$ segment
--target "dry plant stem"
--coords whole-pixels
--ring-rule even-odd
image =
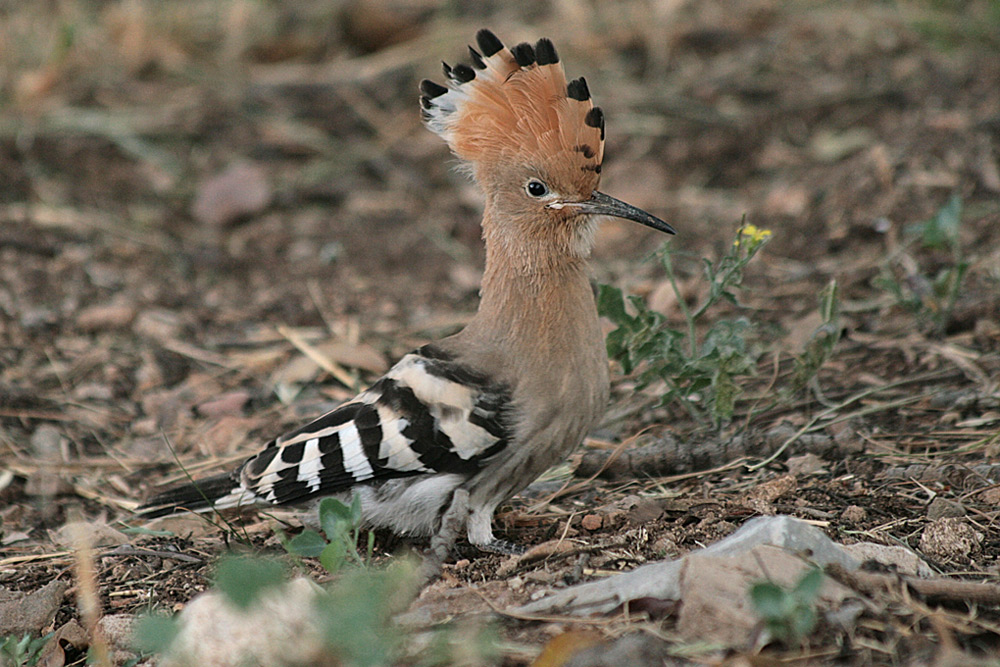
[[[878,573],[857,571],[849,573],[841,572],[836,576],[867,592],[873,592],[898,589],[902,586],[906,586],[914,592],[933,601],[962,602],[989,605],[1000,605],[1000,584],[955,580],[943,578],[923,579],[912,577],[890,575]]]
[[[357,381],[341,366],[324,355],[293,330],[283,325],[279,325],[276,330],[302,353],[348,388],[355,388]]]
[[[753,472],[770,464],[783,454],[786,449],[803,435],[816,427],[819,422],[840,410],[867,397],[878,393],[887,389],[916,381],[916,377],[862,391],[851,396],[844,401],[819,413],[809,421],[794,434],[787,439],[767,458],[756,464],[749,466],[749,471]],[[923,395],[908,397],[870,408],[863,409],[844,417],[839,417],[836,421],[842,421],[857,416],[883,410],[892,407],[898,407],[919,401],[923,399]]]
[[[98,626],[101,613],[94,563],[94,556],[89,537],[86,533],[86,529],[81,522],[77,526],[74,537],[74,568],[77,580],[77,596],[81,617],[90,637],[93,659],[93,663],[101,667],[111,667],[111,663],[107,643],[103,637]]]

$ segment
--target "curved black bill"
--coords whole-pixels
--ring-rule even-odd
[[[585,201],[567,205],[589,214],[611,216],[630,220],[669,234],[676,234],[675,230],[666,222],[638,208],[600,192],[594,191],[590,199]]]

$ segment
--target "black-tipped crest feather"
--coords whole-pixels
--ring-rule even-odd
[[[491,57],[504,48],[503,43],[489,30],[484,28],[478,31],[476,38],[477,43],[485,57]]]
[[[511,52],[519,66],[526,67],[533,65],[536,59],[534,49],[530,44],[525,42],[517,45],[511,49]]]
[[[558,55],[552,42],[547,38],[540,38],[535,45],[535,52],[537,59],[537,64],[541,66],[546,65],[555,64],[559,62]]]
[[[567,87],[567,94],[569,98],[579,101],[586,101],[590,99],[590,93],[585,78],[580,76],[580,78],[570,81]]]

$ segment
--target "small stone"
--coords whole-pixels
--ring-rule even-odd
[[[855,505],[850,505],[841,513],[841,520],[851,523],[856,524],[866,520],[868,517],[867,511],[862,507]]]
[[[790,457],[787,462],[789,473],[802,476],[825,473],[827,472],[825,462],[822,458],[810,452],[799,456]]]
[[[965,508],[959,503],[937,496],[929,505],[927,511],[927,518],[933,521],[944,518],[950,518],[965,516],[967,512]]]
[[[49,498],[60,495],[71,493],[74,489],[69,483],[57,475],[59,474],[46,470],[39,470],[29,476],[24,487],[24,495],[31,497],[36,497]]]
[[[75,521],[67,523],[58,529],[50,533],[50,537],[55,544],[67,548],[73,548],[77,547],[81,539],[86,540],[93,547],[119,546],[127,543],[130,539],[124,534],[102,522]]]
[[[112,388],[106,384],[95,382],[78,385],[72,391],[72,395],[74,399],[82,402],[91,401],[109,401],[113,399],[114,395]]]
[[[137,616],[130,614],[115,614],[103,616],[98,623],[98,627],[104,637],[113,648],[120,650],[126,650],[132,647],[132,639],[135,623]]]
[[[581,526],[588,531],[595,531],[600,529],[602,525],[602,517],[594,514],[588,514],[583,517],[581,521]]]
[[[657,501],[649,499],[643,499],[630,510],[627,514],[629,522],[635,525],[643,525],[651,523],[658,519],[664,512],[662,505]]]
[[[669,537],[664,536],[657,539],[651,546],[653,553],[658,556],[662,556],[670,558],[676,557],[679,552],[679,549],[677,543]]]
[[[48,326],[57,324],[59,319],[55,311],[50,308],[42,307],[25,309],[21,314],[20,319],[21,325],[27,330],[41,329]]]
[[[865,542],[841,546],[847,553],[863,563],[873,561],[884,567],[891,567],[900,574],[925,578],[934,576],[934,570],[910,548],[899,546],[890,546],[867,542]]]

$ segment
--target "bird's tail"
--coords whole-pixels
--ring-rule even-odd
[[[235,506],[239,503],[228,502],[238,495],[242,496],[242,489],[231,473],[224,473],[172,488],[155,495],[136,511],[142,518],[150,519],[184,511],[203,512]]]

